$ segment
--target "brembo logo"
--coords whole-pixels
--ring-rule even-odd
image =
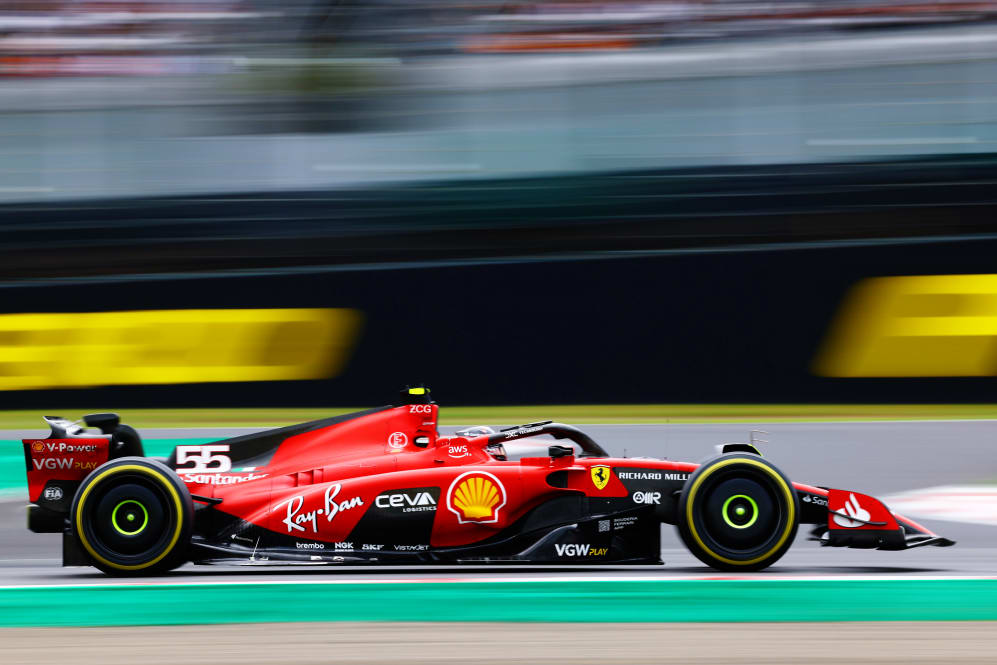
[[[506,490],[500,480],[490,473],[473,471],[462,474],[454,480],[447,492],[447,508],[457,516],[459,523],[494,523],[499,520],[500,510],[507,502]]]

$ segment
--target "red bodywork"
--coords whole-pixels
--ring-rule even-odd
[[[635,467],[634,460],[608,458],[530,457],[511,462],[498,460],[486,451],[488,437],[439,437],[436,430],[438,405],[404,405],[286,439],[268,464],[252,471],[259,479],[227,484],[229,480],[246,478],[247,472],[215,473],[210,477],[176,468],[194,495],[224,499],[216,509],[270,530],[299,538],[333,543],[345,541],[369,506],[386,490],[438,486],[441,494],[432,529],[431,547],[463,546],[481,541],[508,527],[532,509],[558,495],[568,493],[603,498],[626,498],[629,492],[613,473],[603,488],[598,490],[589,473],[592,465]],[[477,477],[482,488],[493,486],[498,499],[483,516],[476,513],[457,494],[461,486]],[[688,474],[698,465],[678,462],[641,459],[639,467]],[[566,487],[553,487],[547,477],[559,469],[567,472]],[[415,444],[421,436],[427,439],[424,448]]]
[[[571,493],[596,498],[628,498],[629,492],[617,475],[609,471],[607,483],[600,489],[592,479],[593,466],[639,468],[674,474],[676,480],[685,480],[699,465],[691,463],[649,459],[560,457],[527,457],[514,462],[496,460],[486,449],[489,437],[441,437],[437,435],[437,404],[400,406],[286,439],[268,464],[246,472],[218,473],[209,478],[177,468],[193,494],[224,499],[217,509],[272,531],[301,539],[332,543],[345,542],[369,506],[386,490],[422,487],[441,487],[441,494],[432,529],[430,547],[455,547],[479,542],[510,526],[534,508],[560,494]],[[481,477],[481,485],[493,485],[499,499],[485,515],[467,515],[454,495],[465,480]],[[830,531],[897,529],[892,513],[874,498],[858,494],[875,519],[889,525],[852,523],[852,528],[835,523],[835,514],[828,513],[827,526]],[[797,491],[831,500],[830,510],[844,512],[836,502],[840,492],[794,482]],[[552,471],[565,471],[568,477],[563,487],[553,487],[548,480]],[[899,518],[925,535],[936,535],[909,520]],[[255,474],[259,479],[225,485],[226,479],[241,480]],[[415,445],[424,436],[425,446]]]

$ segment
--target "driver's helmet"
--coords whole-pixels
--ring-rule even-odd
[[[472,438],[485,435],[490,435],[495,433],[494,429],[487,426],[478,425],[476,426],[472,426],[456,431],[454,435],[461,437],[468,438]]]

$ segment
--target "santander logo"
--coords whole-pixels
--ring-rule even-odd
[[[835,511],[833,521],[838,525],[845,528],[854,528],[862,526],[871,519],[871,515],[869,511],[862,507],[854,493],[850,493],[849,498],[844,504],[843,509],[847,517]]]

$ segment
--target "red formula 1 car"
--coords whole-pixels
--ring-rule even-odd
[[[99,436],[63,419],[49,418],[51,437],[24,441],[30,499],[28,522],[32,531],[63,533],[63,565],[93,565],[110,574],[152,574],[189,563],[239,562],[357,564],[660,564],[660,523],[675,524],[687,548],[707,565],[724,570],[758,570],[773,564],[790,547],[800,523],[815,525],[814,535],[823,545],[896,550],[917,546],[954,544],[861,493],[792,483],[750,444],[727,444],[719,456],[700,465],[648,458],[613,458],[577,427],[541,421],[499,431],[480,426],[445,437],[437,433],[437,407],[424,387],[404,390],[399,404],[200,445],[178,445],[169,459],[144,458],[140,437],[113,413],[85,416],[84,423],[103,432]],[[545,435],[554,437],[539,455],[508,461],[505,443]]]

